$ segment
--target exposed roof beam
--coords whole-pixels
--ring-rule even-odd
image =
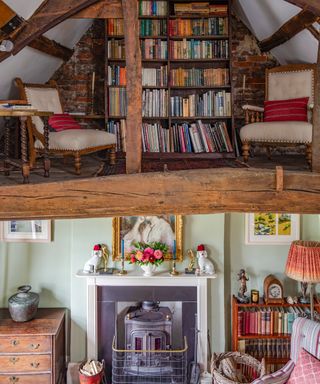
[[[320,173],[283,171],[283,185],[280,189],[275,170],[218,168],[156,173],[141,173],[129,175],[118,175],[70,181],[39,184],[17,185],[0,188],[0,220],[55,218],[71,218],[102,217],[161,214],[202,214],[222,212],[277,212],[300,213],[320,213]]]
[[[44,36],[40,36],[34,40],[29,43],[28,46],[47,54],[61,59],[65,61],[69,60],[71,56],[72,56],[74,51],[73,50],[62,45],[53,40],[50,39]]]
[[[16,54],[32,41],[43,34],[50,29],[76,13],[97,2],[99,0],[45,0],[30,18],[26,24],[16,33],[12,40],[14,44],[12,54]]]
[[[312,35],[318,40],[320,41],[320,33],[313,25],[311,26],[310,26],[307,28]]]
[[[320,16],[320,4],[319,0],[286,0],[286,1],[299,7],[302,8],[310,10],[310,11],[319,16]]]
[[[118,18],[122,18],[123,16],[121,0],[100,0],[97,4],[91,5],[91,6],[72,16],[72,18],[86,18],[99,19]]]
[[[297,34],[310,26],[317,21],[319,17],[309,10],[304,9],[289,20],[280,27],[273,35],[259,43],[260,48],[263,52],[268,51],[284,43],[289,40]]]

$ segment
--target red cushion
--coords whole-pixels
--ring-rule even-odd
[[[61,114],[55,114],[51,116],[50,117],[48,121],[49,126],[52,130],[57,132],[65,130],[74,129],[81,129],[81,127],[79,123],[72,118],[69,114],[65,113]]]
[[[307,111],[308,97],[302,97],[304,98],[299,98],[284,100],[265,101],[264,104],[265,111],[264,112],[264,122],[283,121],[308,121]]]
[[[306,351],[302,348],[298,357],[297,362],[291,374],[287,384],[319,384],[320,370],[320,361]]]

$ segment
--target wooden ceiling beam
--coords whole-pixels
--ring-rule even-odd
[[[14,44],[12,54],[16,54],[20,51],[32,41],[43,34],[47,31],[76,13],[97,2],[99,0],[45,0],[35,12],[15,35],[12,40]]]
[[[310,26],[307,28],[312,35],[318,40],[320,41],[320,33],[313,25],[311,26]]]
[[[127,83],[126,87],[127,99],[126,137],[126,171],[128,174],[141,172],[142,150],[141,129],[142,131],[142,68],[141,53],[139,37],[139,25],[137,0],[122,0],[123,13],[124,19],[124,30],[126,61],[126,75]]]
[[[311,11],[307,9],[303,9],[303,10],[289,20],[280,27],[273,35],[259,43],[260,48],[262,52],[270,51],[272,49],[284,43],[305,29],[309,27],[320,18]]]
[[[111,217],[115,216],[169,214],[205,214],[223,212],[279,212],[320,214],[320,174],[308,172],[292,172],[284,171],[279,185],[279,174],[275,170],[218,168],[156,173],[144,173],[128,175],[118,175],[78,180],[30,185],[9,186],[0,188],[0,220],[24,219]]]
[[[123,16],[121,0],[100,0],[97,4],[92,5],[78,13],[72,16],[72,18],[86,18],[99,19],[118,18],[122,18]]]
[[[303,8],[308,10],[319,16],[320,16],[320,4],[319,0],[285,0],[288,2],[301,8]]]
[[[74,51],[73,50],[62,45],[53,40],[50,39],[44,36],[40,36],[34,40],[29,43],[28,46],[47,54],[61,59],[64,61],[68,61],[71,57],[72,56]]]

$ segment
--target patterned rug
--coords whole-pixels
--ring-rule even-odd
[[[249,167],[239,160],[235,159],[143,159],[142,164],[142,173],[151,172],[163,172],[164,170],[171,171],[185,170],[198,169],[219,168],[223,167],[238,168],[244,168]],[[125,158],[118,158],[116,165],[112,165],[106,164],[97,172],[97,176],[110,175],[121,174],[125,174]]]

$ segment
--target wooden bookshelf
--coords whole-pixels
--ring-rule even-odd
[[[284,326],[284,321],[289,321],[287,315],[284,319],[281,315],[282,322],[281,329],[288,332],[273,332],[277,326],[279,331],[279,322],[274,328],[275,322],[280,320],[272,313],[281,311],[282,315],[289,312],[289,308],[301,308],[301,312],[311,306],[307,304],[290,304],[286,303],[280,304],[272,304],[266,305],[262,298],[258,304],[249,303],[245,304],[239,303],[234,295],[232,301],[232,350],[245,352],[250,354],[259,359],[265,357],[267,368],[271,371],[278,369],[289,361],[290,357],[290,343],[291,335],[289,325]],[[262,312],[267,313],[271,313],[269,326],[266,322],[266,317],[262,318]],[[258,324],[259,333],[253,333],[257,326],[257,323],[251,329],[252,321],[259,322],[260,326]],[[320,309],[320,302],[315,298],[315,310]],[[246,315],[239,315],[239,312],[249,312],[248,318]],[[260,317],[256,314],[261,313]],[[247,323],[249,320],[249,325],[242,322]],[[250,317],[253,312],[255,314]],[[262,355],[266,351],[268,353]]]
[[[166,66],[167,74],[167,84],[142,85],[142,93],[153,92],[167,92],[163,98],[166,104],[167,115],[143,116],[143,135],[148,131],[152,140],[156,131],[157,139],[165,141],[165,145],[159,146],[160,153],[151,149],[143,154],[149,157],[153,156],[164,158],[234,158],[236,144],[232,106],[231,42],[231,7],[230,0],[212,0],[206,1],[211,5],[227,5],[227,15],[205,15],[198,13],[184,15],[175,13],[175,4],[187,3],[200,3],[204,0],[185,1],[177,0],[166,0],[166,15],[150,15],[140,14],[139,18],[141,22],[140,39],[141,44],[150,52],[160,46],[158,53],[166,50],[166,59],[159,55],[154,58],[142,56],[142,68],[159,69]],[[120,19],[108,19],[105,26],[106,58],[105,108],[106,124],[114,127],[120,120],[125,121],[123,113],[117,115],[109,113],[110,99],[109,94],[111,88],[123,88],[126,86],[113,84],[108,77],[108,67],[125,67],[125,57],[114,58],[107,53],[109,44],[121,45],[124,40],[123,30],[117,24],[116,29],[118,34],[114,34],[113,27]],[[172,81],[172,70],[180,69],[187,70],[195,69],[203,72],[198,76],[202,79],[199,84],[178,85]],[[207,86],[203,81],[205,70],[217,70],[224,70],[229,81],[222,83],[212,81]],[[189,111],[193,111],[195,103],[200,111],[207,105],[209,111],[214,111],[216,115],[202,116],[198,114],[183,113],[181,106],[187,99]],[[205,151],[195,152],[195,138],[191,139],[194,132],[191,128],[191,124],[195,124],[200,136],[200,149]],[[226,116],[221,114],[221,109],[226,110],[227,94],[230,105],[231,113]],[[190,48],[180,58],[177,54],[182,46],[188,44]],[[177,106],[178,113],[171,113],[172,105]],[[197,56],[198,52],[202,58],[186,58],[185,55]],[[212,105],[217,103],[219,107],[218,114],[215,109]],[[204,139],[213,141],[210,145],[204,143]],[[198,120],[202,121],[203,127],[199,126]],[[143,140],[144,145],[148,141],[148,137]],[[174,44],[180,45],[174,51]],[[188,71],[184,76],[192,76]],[[154,44],[153,49],[147,44]],[[178,140],[185,140],[184,145]],[[185,24],[190,28],[185,30]],[[155,30],[162,33],[155,34]],[[118,141],[123,141],[118,136]]]

